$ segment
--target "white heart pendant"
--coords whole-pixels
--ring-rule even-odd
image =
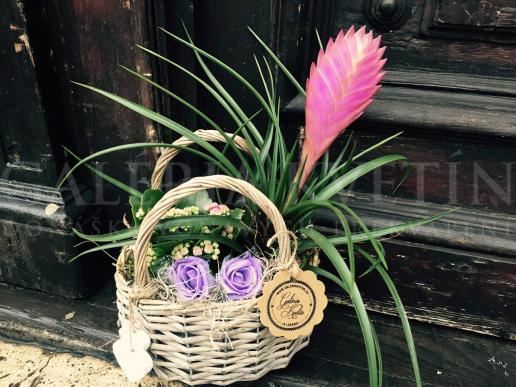
[[[113,352],[118,363],[127,378],[131,382],[137,382],[150,372],[153,367],[153,361],[147,350],[150,345],[150,338],[148,334],[141,330],[134,331],[131,338],[129,336],[129,331],[127,326],[124,326],[120,331],[121,338],[116,341],[113,345]]]

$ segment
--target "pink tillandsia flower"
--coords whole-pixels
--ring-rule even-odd
[[[303,186],[319,159],[328,149],[338,136],[354,121],[362,114],[372,101],[372,96],[381,88],[378,84],[385,74],[381,69],[387,60],[382,58],[386,47],[380,47],[381,37],[373,38],[372,31],[366,34],[364,26],[356,32],[352,26],[346,33],[341,30],[335,41],[330,38],[325,51],[320,50],[317,60],[317,64],[312,63],[309,77],[306,83],[306,101],[305,112],[306,116],[305,135],[301,157],[301,164],[298,170],[299,175],[304,162],[304,167],[300,182],[299,189]]]

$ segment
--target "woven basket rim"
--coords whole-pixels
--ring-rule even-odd
[[[160,301],[167,304],[176,305],[180,306],[185,309],[191,304],[193,304],[206,307],[206,305],[239,306],[243,306],[247,304],[255,304],[261,296],[261,292],[260,295],[251,298],[240,300],[213,301],[207,300],[197,300],[181,302],[176,302],[169,300],[164,300],[157,297],[155,298],[142,298],[138,300],[139,302],[152,301]],[[128,289],[132,286],[127,283],[127,282],[123,275],[117,271],[115,274],[115,281],[123,286],[127,287]]]

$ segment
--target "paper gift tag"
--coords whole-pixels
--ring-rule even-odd
[[[328,302],[325,294],[325,286],[316,276],[313,272],[299,270],[294,278],[289,271],[279,271],[272,280],[264,285],[262,297],[258,300],[258,307],[260,311],[260,319],[263,325],[268,327],[272,335],[284,337],[292,340],[302,336],[310,335],[315,325],[319,324],[323,318],[323,311],[326,307]]]
[[[118,363],[127,378],[131,382],[137,382],[150,372],[153,367],[153,361],[147,350],[149,348],[151,341],[149,335],[145,332],[141,330],[135,330],[130,338],[128,324],[122,324],[122,328],[119,330],[120,338],[113,345],[113,352]]]

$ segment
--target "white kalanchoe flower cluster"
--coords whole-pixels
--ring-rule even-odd
[[[234,229],[233,226],[226,226],[224,230],[221,232],[221,236],[225,237],[229,239],[233,239],[234,237],[233,233]]]
[[[186,216],[199,215],[200,211],[199,207],[195,206],[187,206],[189,207],[182,208],[178,208],[174,207],[170,209],[166,212],[164,217],[166,218],[170,218]]]
[[[147,253],[147,266],[149,267],[152,265],[153,261],[157,259],[158,258],[156,253],[151,246],[150,248],[149,246]]]
[[[179,260],[184,258],[188,256],[202,256],[209,257],[215,260],[219,258],[220,253],[219,244],[215,242],[208,240],[204,240],[193,246],[191,243],[181,243],[175,246],[172,250],[171,255],[175,260]]]
[[[145,216],[146,215],[145,211],[141,206],[135,214],[135,216],[138,220],[142,220]]]
[[[219,245],[217,242],[213,242],[209,240],[204,240],[199,243],[199,245],[202,250],[204,254],[210,256],[213,260],[217,260],[219,258],[220,252]]]
[[[168,210],[163,217],[163,219],[168,219],[172,218],[188,216],[199,215],[200,211],[199,207],[195,206],[189,206],[184,208],[178,208],[174,207]],[[189,230],[189,226],[183,226],[179,227],[172,227],[168,230],[173,233],[179,230],[185,232]]]
[[[172,256],[175,260],[179,260],[187,256],[191,255],[190,252],[190,243],[181,243],[173,247],[171,254]]]

